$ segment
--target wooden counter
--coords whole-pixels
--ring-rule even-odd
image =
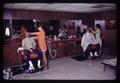
[[[79,54],[81,53],[81,49],[80,42],[81,39],[80,39],[74,38],[76,39],[71,39],[57,40],[56,41],[52,39],[49,44],[51,44],[51,49],[55,49],[57,52],[55,59],[56,58],[57,58],[69,56],[74,56],[75,54]],[[18,60],[17,50],[20,45],[21,45],[21,41],[15,40],[10,40],[10,41],[4,44],[3,47],[4,45],[3,50],[3,58],[4,64],[3,62],[4,67],[7,66],[13,66],[19,64],[19,58]],[[53,59],[53,58],[52,59],[49,52],[48,54],[48,58],[49,60]],[[53,51],[52,55],[53,53],[53,57],[54,55],[55,54]],[[79,43],[76,43],[77,42]]]
[[[51,46],[51,49],[55,49],[57,52],[56,58],[70,56],[75,56],[73,55],[77,54],[81,52],[81,47],[80,42],[81,44],[80,40],[81,42],[81,38],[71,38],[73,39],[69,39],[55,40],[53,39],[46,41],[50,43],[48,45],[52,45]],[[52,59],[50,54],[49,53],[49,58]],[[53,55],[54,57],[54,52]],[[49,50],[49,46],[48,47]]]

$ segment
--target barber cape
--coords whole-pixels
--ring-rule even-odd
[[[87,48],[89,44],[98,44],[98,43],[95,38],[93,34],[91,33],[85,33],[82,38],[81,41],[81,45],[83,49],[84,53]]]
[[[36,43],[32,37],[27,37],[23,39],[22,42],[22,47],[25,49],[32,49],[30,48],[35,49],[36,47]]]

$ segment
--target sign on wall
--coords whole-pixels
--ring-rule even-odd
[[[114,20],[106,20],[105,25],[107,30],[108,29],[115,29],[116,27],[116,21]]]
[[[75,29],[75,22],[69,22],[69,29]]]

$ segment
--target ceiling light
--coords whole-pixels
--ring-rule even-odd
[[[33,18],[33,22],[36,22],[35,18],[34,20]]]
[[[106,5],[98,5],[94,6],[91,6],[91,8],[98,8],[109,7]]]

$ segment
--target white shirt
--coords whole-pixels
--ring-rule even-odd
[[[66,32],[62,31],[61,31],[58,36],[59,37],[66,37],[67,36]]]
[[[84,53],[87,48],[89,44],[97,44],[98,43],[94,37],[95,36],[91,33],[85,33],[82,38],[81,41],[81,45],[83,49]]]
[[[28,49],[29,51],[30,48],[35,49],[36,48],[36,44],[33,38],[27,37],[23,39],[22,42],[22,46],[24,49]]]

